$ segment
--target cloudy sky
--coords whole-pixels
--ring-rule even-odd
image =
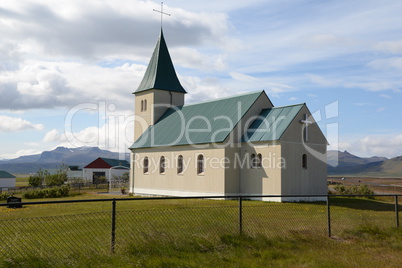
[[[393,157],[402,154],[402,36],[402,1],[398,0],[308,0],[255,0],[195,1],[172,0],[164,2],[164,11],[172,15],[163,17],[164,34],[181,83],[188,92],[185,102],[190,103],[264,89],[276,107],[306,102],[322,129],[331,139],[331,149],[347,150],[359,156],[380,156]],[[73,0],[65,1],[43,0],[1,0],[0,8],[0,158],[11,158],[53,149],[57,147],[95,146],[125,153],[133,141],[132,119],[134,98],[132,94],[140,83],[160,32],[160,15],[152,10],[160,8],[160,2],[131,0]]]

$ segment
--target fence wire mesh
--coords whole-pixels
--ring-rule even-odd
[[[0,256],[1,260],[37,257],[53,259],[58,258],[61,264],[66,265],[77,256],[90,256],[94,254],[104,254],[120,253],[142,244],[151,243],[174,243],[178,241],[197,239],[218,240],[225,235],[243,234],[249,236],[285,237],[294,235],[337,236],[362,226],[374,226],[378,228],[396,227],[401,206],[397,196],[388,197],[383,200],[376,199],[341,197],[330,197],[329,206],[326,202],[296,203],[289,202],[283,203],[241,200],[183,199],[121,199],[104,201],[102,206],[98,202],[90,203],[87,199],[84,207],[77,204],[53,204],[48,208],[55,211],[55,216],[32,217],[26,216],[37,205],[26,205],[17,216],[10,217],[6,212],[12,208],[0,207]],[[93,210],[100,209],[101,211],[72,214],[71,210],[82,211],[89,208]],[[117,202],[115,211],[109,202]],[[64,210],[69,211],[64,215]]]

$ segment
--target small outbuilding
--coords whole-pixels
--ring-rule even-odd
[[[124,160],[105,158],[100,157],[95,160],[83,168],[83,176],[87,181],[91,181],[95,184],[101,182],[101,177],[105,177],[107,181],[111,181],[115,177],[121,177],[124,173],[129,172],[130,168],[129,161]]]
[[[0,173],[0,188],[1,190],[5,189],[5,190],[9,188],[14,188],[16,185],[16,177],[8,172],[6,171],[1,170]]]

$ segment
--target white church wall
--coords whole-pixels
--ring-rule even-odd
[[[224,148],[215,148],[210,145],[198,145],[206,148],[196,148],[187,144],[186,146],[181,146],[162,148],[161,147],[141,149],[136,149],[133,163],[134,167],[133,172],[133,190],[135,194],[175,195],[184,195],[188,194],[195,195],[199,194],[206,195],[221,195],[225,193],[224,172],[224,168],[220,168],[225,157]],[[204,172],[201,174],[197,174],[197,158],[200,153],[204,156]],[[183,156],[184,165],[182,174],[177,174],[177,159],[179,155]],[[159,166],[161,156],[165,156],[166,168],[164,173],[160,174]],[[144,174],[143,165],[143,161],[146,156],[149,160],[149,169],[148,174]]]
[[[282,142],[282,154],[287,162],[287,166],[282,172],[282,190],[283,194],[296,194],[300,195],[317,194],[327,194],[327,189],[326,179],[327,171],[326,162],[322,161],[306,150],[303,144],[292,143],[288,142]],[[317,145],[309,144],[309,147],[316,152],[325,155],[326,151],[326,147],[323,145]],[[307,168],[303,168],[303,154],[306,154],[307,164]]]
[[[242,159],[249,158],[249,163],[242,168],[240,172],[241,186],[241,194],[252,195],[281,195],[281,169],[282,165],[281,158],[281,144],[270,142],[259,142],[253,144],[243,143],[242,152]],[[261,154],[262,160],[261,167],[251,167],[251,158],[252,154],[256,155]]]

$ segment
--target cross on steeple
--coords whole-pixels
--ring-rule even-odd
[[[303,125],[304,131],[304,139],[306,143],[308,140],[308,125],[313,123],[312,121],[308,120],[308,116],[309,115],[305,114],[305,118],[302,120],[300,120],[300,124],[301,122],[304,126]]]
[[[172,15],[164,12],[163,11],[163,2],[161,2],[161,9],[160,11],[155,9],[152,10],[161,14],[161,29],[162,27],[163,15],[171,16]]]

